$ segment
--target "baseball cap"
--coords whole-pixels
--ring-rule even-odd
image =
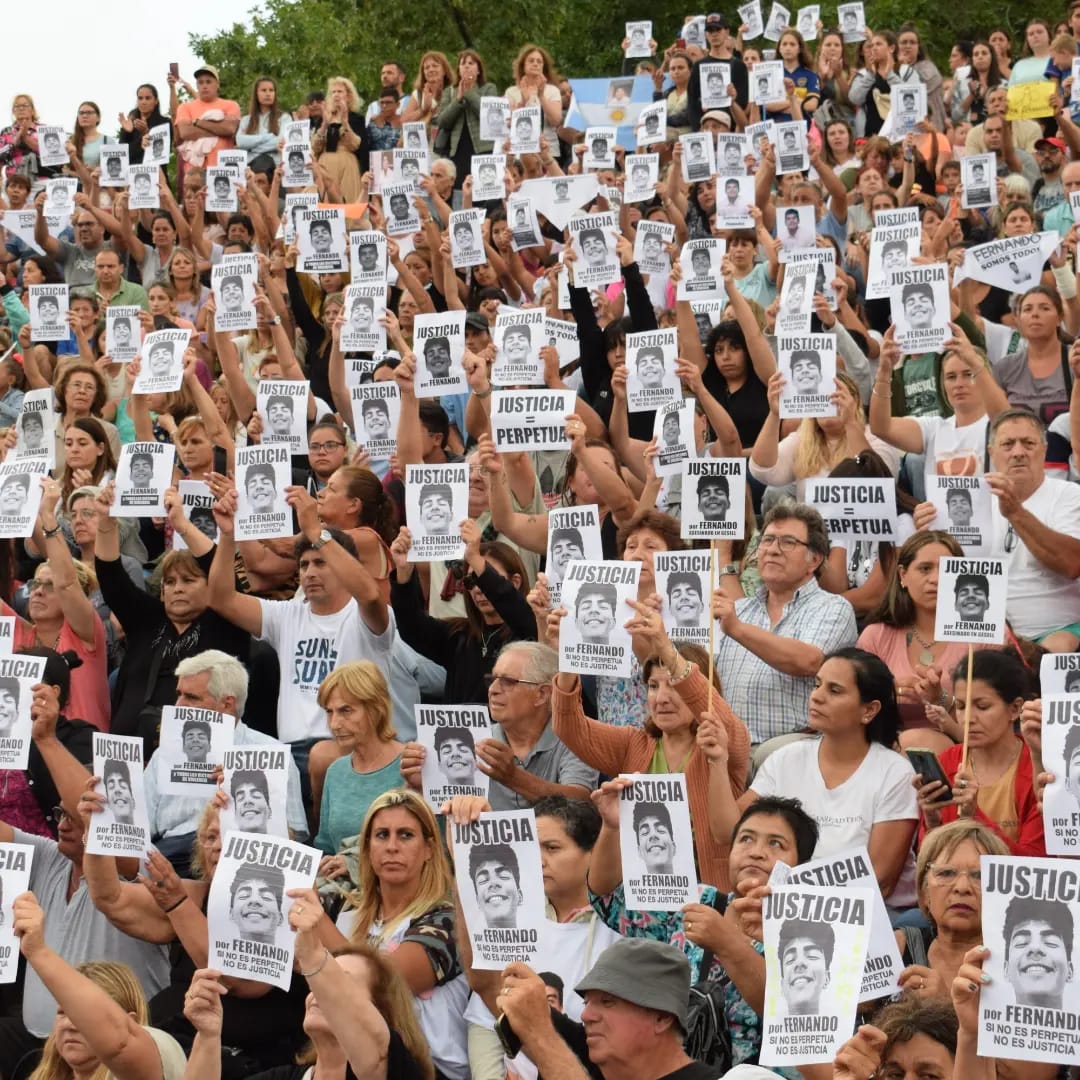
[[[209,74],[220,83],[220,78],[217,68],[211,65],[205,64],[197,68],[194,73],[194,77],[197,78],[201,74]]]
[[[590,990],[603,991],[643,1008],[652,1009],[674,1015],[682,1030],[686,1031],[690,978],[689,962],[682,951],[667,943],[653,940],[627,938],[615,942],[604,951],[591,969],[574,988],[581,995]]]
[[[478,331],[489,332],[491,328],[487,319],[480,312],[467,312],[465,319],[465,326]]]
[[[722,13],[714,12],[707,15],[705,25],[706,32],[707,30],[725,29],[729,28],[728,18]]]
[[[707,120],[713,120],[721,124],[729,129],[732,127],[732,118],[728,112],[717,109],[707,111],[702,116],[702,123]]]
[[[1038,150],[1049,146],[1054,148],[1063,153],[1066,151],[1066,144],[1062,139],[1054,137],[1045,137],[1037,140],[1034,145],[1034,149]]]

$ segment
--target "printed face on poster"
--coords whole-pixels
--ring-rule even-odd
[[[290,450],[286,444],[237,447],[235,471],[238,495],[235,527],[237,540],[264,539],[292,535],[292,514],[284,499],[285,488],[291,484]]]
[[[569,564],[573,561],[600,562],[603,558],[598,509],[595,503],[567,508],[554,508],[548,512],[548,541],[545,567],[549,590],[553,606],[557,606],[561,596],[562,586]]]
[[[468,386],[463,365],[465,346],[465,311],[452,311],[440,313],[416,315],[414,322],[414,347],[417,358],[415,385],[416,396],[422,398],[468,392]]]
[[[907,269],[920,251],[921,237],[921,224],[910,225],[875,225],[871,233],[867,295],[867,299],[883,299],[888,298],[894,272]]]
[[[815,246],[816,240],[816,220],[814,207],[801,205],[778,208],[777,215],[777,236],[781,243],[780,262],[786,262],[790,252]]]
[[[545,344],[544,329],[544,318],[542,310],[509,309],[497,313],[494,329],[494,339],[496,347],[496,359],[491,372],[491,381],[498,386],[543,386],[543,363],[540,357],[540,349]]]
[[[754,178],[746,174],[744,169],[737,175],[722,175],[717,182],[717,195],[716,214],[724,228],[739,229],[755,227],[751,209],[755,203]]]
[[[721,267],[726,248],[725,240],[714,237],[687,241],[681,250],[679,260],[682,273],[677,290],[677,299],[715,298],[720,296],[723,285]]]
[[[625,178],[624,199],[628,203],[647,201],[656,195],[655,189],[659,175],[659,155],[654,153],[627,155],[625,163]]]
[[[105,144],[100,148],[99,185],[105,188],[120,188],[128,186],[129,149],[126,143]]]
[[[236,746],[226,748],[222,753],[223,776],[222,786],[228,797],[228,804],[220,810],[220,826],[223,832],[235,829],[254,834],[288,837],[287,798],[290,752],[286,746]]]
[[[961,158],[962,209],[976,209],[989,207],[995,204],[997,197],[996,189],[997,173],[996,153],[970,155]]]
[[[0,984],[8,984],[16,982],[19,970],[20,942],[14,931],[13,900],[29,890],[34,848],[29,844],[1,843],[0,848]]]
[[[45,658],[7,655],[0,657],[0,767],[8,769],[25,769],[28,765],[32,723],[33,686],[42,681],[46,662]]]
[[[164,495],[171,484],[176,451],[172,444],[156,442],[131,442],[122,446],[117,469],[115,498],[110,510],[110,516],[127,517],[165,517]]]
[[[234,213],[238,210],[238,201],[236,187],[236,179],[231,170],[218,167],[211,167],[206,170],[207,174],[207,182],[206,207],[207,212]]]
[[[416,562],[462,558],[465,547],[460,535],[460,524],[468,515],[468,464],[451,464],[437,466],[407,465],[405,498],[407,523],[412,536],[408,560]]]
[[[568,566],[563,582],[562,603],[569,613],[561,622],[559,639],[560,669],[585,674],[626,675],[633,664],[630,636],[623,626],[631,611],[628,601],[636,598],[641,566],[639,562],[572,562]]]
[[[898,342],[904,355],[915,355],[940,351],[952,333],[949,323],[950,307],[948,268],[945,264],[933,264],[893,272],[891,276],[890,305]]]
[[[296,240],[299,253],[297,271],[318,274],[332,272],[344,272],[347,268],[347,248],[344,211],[340,208],[316,209],[301,208],[297,215],[298,220]]]
[[[282,231],[286,244],[297,243],[299,214],[302,210],[318,208],[318,194],[313,192],[305,193],[286,193],[285,198],[285,211],[282,221]]]
[[[472,795],[487,798],[490,779],[477,765],[477,744],[491,737],[490,719],[486,706],[474,705],[444,705],[438,706],[416,705],[415,710],[417,742],[425,748],[421,779],[424,797],[437,812],[447,800],[459,795]]]
[[[69,305],[69,287],[65,284],[42,284],[28,286],[31,334],[33,342],[44,342],[67,341],[71,333],[67,320]]]
[[[506,209],[511,231],[511,246],[516,251],[539,245],[543,242],[536,210],[532,199],[515,194],[507,200]]]
[[[652,37],[652,20],[642,20],[640,21],[627,21],[625,33],[627,42],[624,52],[625,58],[644,58],[652,55],[650,44]]]
[[[141,340],[141,326],[139,320],[140,308],[136,306],[115,305],[108,308],[106,312],[106,349],[111,361],[118,363],[128,363],[138,355]]]
[[[780,400],[780,419],[836,416],[836,406],[831,397],[835,389],[836,366],[836,338],[830,334],[811,334],[778,338],[779,368],[786,380]]]
[[[42,460],[51,468],[54,462],[55,446],[55,431],[59,416],[55,409],[55,399],[52,386],[28,391],[24,395],[22,405],[16,422],[17,440],[14,448],[9,454],[9,460]]]
[[[387,237],[382,233],[374,230],[353,231],[349,234],[350,250],[351,284],[355,285],[385,282],[387,273]]]
[[[694,431],[695,400],[691,399],[684,400],[659,408],[655,414],[653,435],[658,439],[659,451],[654,461],[654,468],[658,476],[673,476],[680,472],[686,462],[697,456]]]
[[[377,280],[372,284],[351,284],[346,287],[344,300],[346,320],[341,333],[341,349],[345,353],[382,351],[386,349],[386,328],[381,321],[386,315],[386,281]]]
[[[1043,790],[1043,820],[1047,854],[1075,856],[1080,853],[1080,666],[1065,670],[1066,684],[1074,688],[1068,693],[1042,693],[1042,762],[1044,770],[1053,774],[1056,779]],[[1047,661],[1059,655],[1069,660],[1076,654],[1049,654],[1043,658],[1042,667],[1047,668]]]
[[[33,532],[42,496],[41,481],[48,471],[48,462],[45,458],[31,459],[12,458],[0,465],[0,538],[28,538]]]
[[[934,637],[938,640],[983,645],[1002,644],[1005,638],[1005,611],[1008,585],[1005,560],[996,558],[984,559],[964,559],[951,557],[942,558],[940,565]]]
[[[710,552],[706,550],[658,552],[654,555],[654,571],[657,594],[662,598],[664,627],[673,641],[685,641],[708,648],[709,638],[709,613],[707,605],[710,580]]]
[[[215,330],[227,332],[235,330],[254,329],[258,322],[255,304],[255,288],[258,271],[256,259],[245,259],[219,263],[212,268],[211,279],[216,303],[215,312]]]
[[[225,750],[232,746],[236,717],[212,710],[167,705],[162,708],[159,748],[163,757],[165,778],[162,788],[164,794],[210,798],[215,788],[213,769],[223,764]]]
[[[741,23],[747,27],[744,36],[745,40],[752,40],[763,35],[764,29],[764,20],[760,0],[750,0],[752,2],[740,5],[737,9]]]
[[[498,142],[505,139],[509,136],[510,128],[509,124],[510,108],[508,99],[503,97],[482,96],[480,102],[480,139],[487,141]]]
[[[577,257],[573,264],[573,270],[576,286],[582,288],[592,288],[614,283],[620,279],[621,273],[615,242],[616,227],[614,214],[610,212],[583,215],[570,220],[569,227]]]
[[[671,259],[667,248],[674,242],[675,226],[668,223],[641,220],[638,224],[635,237],[634,256],[642,273],[668,275],[671,270]]]
[[[351,393],[355,434],[358,444],[362,446],[372,460],[386,460],[395,452],[400,411],[400,399],[397,384],[388,380],[352,387]]]
[[[635,910],[678,911],[686,904],[696,902],[698,890],[686,781],[684,774],[624,774],[634,783],[621,791],[619,809],[619,826],[622,857],[622,874],[628,907]]]
[[[666,101],[661,101],[651,105],[645,106],[639,114],[635,134],[637,148],[641,149],[667,141],[667,108]]]
[[[649,412],[664,405],[682,401],[682,386],[675,369],[678,352],[677,329],[667,329],[628,334],[626,342],[627,393],[627,408],[630,413]]]
[[[683,472],[681,520],[681,534],[684,539],[739,539],[744,535],[746,468],[744,458],[717,458],[709,456],[686,461]]]
[[[528,154],[538,154],[540,150],[539,143],[542,127],[541,109],[539,105],[529,105],[515,110],[510,118],[510,153],[515,155]]]
[[[283,445],[289,448],[290,453],[301,454],[307,451],[307,440],[308,401],[311,388],[306,380],[284,380],[260,379],[256,391],[256,406],[263,425],[261,445]]]
[[[751,100],[760,106],[779,101],[784,99],[783,85],[784,73],[783,61],[777,60],[763,60],[753,65],[750,75],[750,84]]]
[[[777,170],[779,175],[806,172],[809,168],[808,149],[805,124],[801,122],[792,122],[776,124]]]
[[[106,734],[95,731],[93,735],[93,771],[102,780],[97,792],[105,796],[105,804],[101,812],[92,815],[86,849],[88,853],[142,858],[151,845],[143,784],[143,738]]]
[[[472,156],[471,173],[473,180],[473,202],[485,202],[505,199],[506,193],[505,178],[506,154],[492,154],[490,155],[476,155]]]
[[[305,143],[288,145],[283,154],[283,162],[284,170],[282,178],[282,187],[289,189],[304,188],[314,183],[310,145]]]
[[[688,184],[708,180],[715,171],[715,153],[712,135],[707,132],[699,132],[680,135],[679,139],[682,149],[682,177]]]
[[[993,496],[985,477],[968,476],[934,475],[928,478],[927,496],[937,512],[932,525],[951,534],[962,547],[966,556],[975,557],[990,553],[992,541],[992,508]]]
[[[166,329],[154,331],[146,335],[142,342],[140,352],[141,361],[139,371],[132,388],[133,393],[147,394],[173,392],[180,389],[183,379],[183,359],[191,334],[185,329]]]
[[[214,497],[208,485],[204,481],[192,480],[180,480],[177,486],[181,502],[181,509],[188,521],[215,544],[219,538],[219,530],[213,512]],[[173,530],[172,550],[185,550],[187,546],[178,530]]]

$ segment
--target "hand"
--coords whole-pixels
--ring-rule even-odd
[[[1021,734],[1031,753],[1041,758],[1042,716],[1041,697],[1024,702],[1020,712],[1021,724]]]
[[[913,519],[916,531],[921,531],[930,528],[937,515],[937,511],[933,503],[929,501],[917,504],[913,512]]]
[[[28,891],[16,897],[13,903],[13,931],[20,940],[20,950],[23,956],[32,962],[32,957],[47,948],[44,935],[45,927],[45,918],[44,913],[33,893]]]
[[[62,497],[62,489],[60,483],[50,476],[43,476],[40,480],[42,495],[39,511],[39,515],[43,529],[51,530],[55,528],[57,524],[56,511]]]
[[[460,825],[464,825],[477,821],[482,813],[491,811],[491,806],[486,797],[471,795],[459,795],[453,797],[445,802],[439,812],[447,816],[448,820]]]
[[[546,998],[546,984],[524,963],[512,963],[503,970],[503,983],[498,998],[499,1005],[514,1031],[521,1039],[526,1051],[531,1039],[553,1031],[551,1019],[551,1009]]]
[[[715,944],[722,933],[723,921],[724,917],[714,907],[697,903],[691,903],[682,908],[684,933],[687,939],[701,948],[715,953],[716,949]]]
[[[660,612],[649,604],[630,599],[629,603],[636,613],[624,626],[644,649],[641,655],[657,656],[663,655],[670,643]]]
[[[561,623],[568,613],[566,607],[560,607],[551,610],[547,613],[546,626],[546,638],[549,644],[557,650],[560,633]]]
[[[833,1080],[869,1080],[876,1075],[887,1040],[886,1034],[878,1028],[871,1025],[862,1025],[856,1033],[841,1046],[834,1060],[833,1071]]]
[[[149,872],[147,876],[139,875],[139,881],[149,892],[161,911],[165,912],[170,908],[179,905],[187,895],[182,882],[169,861],[156,850],[152,850],[147,857]]]
[[[288,890],[287,895],[294,901],[290,908],[288,917],[290,928],[299,934],[314,934],[318,925],[325,916],[318,894],[313,889],[307,888]]]
[[[696,744],[710,765],[726,766],[729,754],[728,732],[721,720],[713,713],[702,713],[696,736]]]
[[[218,495],[211,509],[221,537],[231,537],[235,535],[235,516],[237,509],[237,491],[231,488]]]
[[[786,378],[781,371],[776,371],[770,376],[767,388],[767,398],[770,411],[774,416],[779,416],[779,403],[787,382]]]
[[[32,688],[31,718],[32,722],[31,739],[37,743],[54,736],[60,711],[58,687],[43,683],[37,683]]]
[[[958,771],[952,782],[953,798],[953,804],[956,808],[959,817],[973,817],[977,809],[977,793],[979,789],[979,784],[969,764],[968,768]]]
[[[568,414],[566,418],[566,432],[571,442],[571,450],[578,454],[583,447],[587,432],[586,426],[583,420],[576,414]]]
[[[744,896],[737,897],[732,903],[731,908],[741,931],[752,941],[763,941],[762,912],[764,896],[771,894],[771,888],[767,885],[760,885],[753,888]]]
[[[625,363],[620,362],[612,369],[611,380],[612,395],[616,403],[621,402],[625,402],[627,393],[627,384],[628,372]]]
[[[347,876],[347,864],[344,856],[341,855],[325,856],[320,862],[317,876],[328,879],[332,879]]]
[[[198,1034],[212,1038],[220,1038],[222,1023],[223,1008],[221,999],[228,991],[221,982],[222,974],[214,969],[199,969],[194,973],[191,984],[184,1000],[184,1016],[195,1029]]]
[[[308,492],[306,487],[298,485],[292,485],[285,488],[285,502],[295,511],[299,527],[309,541],[314,542],[320,537],[323,527],[319,517],[317,500]]]
[[[719,620],[722,630],[730,636],[732,630],[738,622],[735,612],[735,600],[718,588],[713,592],[712,601],[712,612],[713,618]]]
[[[619,826],[619,809],[622,792],[633,785],[633,779],[623,776],[602,783],[599,788],[593,791],[590,797],[601,817],[604,825],[617,830]]]
[[[922,997],[931,998],[944,998],[948,996],[949,990],[942,975],[930,967],[922,965],[910,965],[902,971],[898,981],[902,991],[908,993],[914,993]]]
[[[518,770],[513,752],[507,744],[491,739],[483,739],[477,745],[477,763],[479,768],[492,779],[510,788]]]
[[[84,790],[80,796],[77,806],[78,815],[82,822],[84,838],[89,829],[93,814],[103,812],[106,804],[105,795],[95,790],[100,783],[100,777],[91,777],[86,782]]]
[[[422,786],[421,779],[421,770],[426,757],[426,749],[419,743],[411,742],[404,745],[401,756],[400,769],[407,785],[420,792]]]
[[[984,946],[979,945],[968,951],[965,955],[950,988],[950,994],[960,1030],[966,1035],[975,1037],[979,1030],[980,995],[981,987],[991,981],[991,977],[983,971],[983,964],[990,951]]]
[[[941,823],[940,809],[951,804],[952,800],[946,797],[945,788],[939,781],[926,781],[921,773],[916,773],[912,780],[912,786],[916,790],[918,806],[928,827],[932,828]]]
[[[411,574],[412,567],[408,559],[408,554],[411,548],[411,531],[403,525],[390,546],[391,557],[397,570],[403,571],[408,570]]]
[[[464,560],[468,563],[475,573],[479,573],[486,565],[485,561],[480,552],[480,547],[482,539],[482,533],[476,521],[470,517],[461,522],[460,531],[461,537],[465,544]],[[482,566],[480,571],[474,570],[477,565]]]
[[[986,473],[986,479],[991,489],[991,493],[997,497],[999,509],[1003,517],[1010,521],[1023,508],[1023,504],[1016,493],[1013,479],[1003,474],[995,472]]]
[[[863,426],[858,417],[858,403],[848,388],[839,378],[834,378],[834,390],[830,395],[830,400],[837,410],[837,417],[845,428],[857,427],[861,431]]]
[[[676,359],[676,374],[691,397],[697,397],[702,393],[704,386],[701,371],[694,362],[679,355]]]

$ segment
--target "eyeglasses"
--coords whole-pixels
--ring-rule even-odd
[[[484,675],[484,681],[489,688],[494,687],[497,683],[501,683],[507,688],[512,689],[519,685],[531,685],[536,686],[548,684],[535,681],[525,680],[492,673]]]
[[[63,807],[58,805],[51,810],[48,816],[50,821],[57,827],[66,819],[71,820],[75,820]]]
[[[98,511],[95,509],[81,509],[73,512],[71,516],[85,521],[94,520],[98,517]]]
[[[942,886],[955,884],[961,876],[966,876],[973,888],[981,889],[982,879],[981,870],[972,870],[960,869],[944,866],[940,867],[930,864],[929,869],[929,876],[933,884]]]
[[[332,442],[309,443],[309,451],[312,453],[328,453],[337,448],[345,447],[345,443],[338,441],[330,441]]]
[[[809,548],[808,542],[787,534],[762,534],[759,543],[759,550],[768,550],[777,545],[783,553],[791,553],[801,546]]]
[[[56,585],[51,581],[43,581],[35,578],[28,581],[26,585],[28,593],[33,593],[42,590],[50,593],[54,591]]]

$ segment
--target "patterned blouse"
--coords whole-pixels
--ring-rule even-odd
[[[389,952],[406,943],[416,943],[426,950],[435,976],[436,986],[444,985],[462,973],[456,949],[453,930],[454,914],[452,905],[440,904],[411,920],[403,934],[397,934],[395,926],[385,938],[382,923],[373,923],[369,930],[369,942]]]

